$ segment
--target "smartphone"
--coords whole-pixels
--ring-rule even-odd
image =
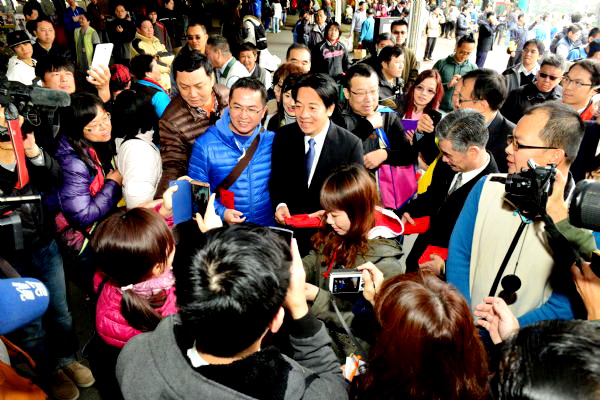
[[[285,228],[275,227],[268,227],[271,231],[283,238],[286,242],[287,243],[291,245],[293,237],[293,231]]]
[[[191,181],[192,199],[192,206],[194,214],[199,212],[203,217],[206,211],[209,199],[211,194],[210,189],[210,185],[207,183],[194,180]]]
[[[425,113],[428,115],[429,115],[433,122],[434,126],[438,126],[437,125],[440,121],[442,117],[442,115],[439,111],[435,110],[429,110]]]
[[[94,52],[92,61],[91,68],[94,68],[98,66],[104,66],[108,68],[114,45],[111,43],[102,43],[96,45]]]

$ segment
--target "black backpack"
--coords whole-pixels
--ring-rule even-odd
[[[252,24],[256,41],[256,46],[258,50],[263,50],[267,48],[267,39],[265,29],[260,20],[253,16],[249,15],[244,17],[244,20],[249,20]]]

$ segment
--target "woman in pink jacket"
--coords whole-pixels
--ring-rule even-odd
[[[96,310],[96,329],[101,338],[110,345],[121,348],[134,336],[140,333],[154,330],[162,318],[177,312],[172,262],[175,252],[175,244],[173,236],[163,217],[153,210],[142,208],[135,208],[128,211],[119,210],[100,224],[94,233],[92,244],[100,271],[95,275],[94,286],[99,295]]]

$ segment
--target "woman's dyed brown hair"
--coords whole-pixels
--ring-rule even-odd
[[[328,265],[333,262],[353,269],[357,254],[366,254],[368,247],[367,233],[375,224],[375,208],[378,203],[378,197],[377,188],[374,180],[364,167],[356,165],[342,166],[332,173],[325,181],[321,190],[320,199],[321,205],[326,212],[338,210],[346,212],[351,223],[350,228],[346,235],[341,236],[336,233],[328,226],[313,237],[313,243],[316,249],[322,248],[324,262]]]

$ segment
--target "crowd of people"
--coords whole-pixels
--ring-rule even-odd
[[[542,14],[531,26],[517,9],[496,14],[492,7],[431,1],[423,24],[426,46],[422,60],[431,61],[438,37],[456,39],[454,52],[421,69],[414,50],[407,46],[412,1],[358,1],[350,19],[349,38],[332,18],[332,2],[246,1],[231,8],[217,35],[202,3],[114,3],[109,16],[95,0],[84,9],[73,0],[61,8],[31,0],[23,8],[27,29],[8,32],[7,45],[14,53],[6,62],[6,87],[27,92],[29,85],[65,105],[24,107],[7,94],[0,108],[0,309],[0,333],[36,361],[30,379],[13,373],[14,389],[62,400],[76,400],[80,389],[96,385],[103,398],[148,399],[182,398],[479,399],[595,398],[600,389],[600,324],[591,320],[600,319],[600,280],[590,263],[597,245],[595,234],[572,221],[568,211],[578,181],[599,178],[600,116],[600,32],[576,12],[562,31],[549,23],[555,17]],[[300,12],[292,29],[294,40],[281,63],[269,52],[266,31],[279,32],[289,13]],[[482,67],[498,36],[508,38],[509,65],[503,73]],[[72,310],[93,320],[94,330],[83,360]],[[95,64],[94,52],[103,42],[113,44],[110,65]],[[85,304],[67,302],[69,280],[85,295]],[[375,33],[375,17],[394,17],[387,32]],[[356,60],[344,40],[368,51],[368,56]],[[1,340],[0,367],[12,370]],[[0,380],[0,394],[10,386]]]

